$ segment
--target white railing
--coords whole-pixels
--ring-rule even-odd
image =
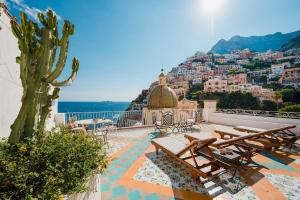
[[[216,112],[228,114],[235,114],[244,115],[257,116],[270,117],[283,118],[296,119],[300,119],[300,112],[289,112],[271,111],[255,110],[251,110],[233,109],[217,109],[217,111]]]
[[[59,115],[64,115],[64,123],[68,123],[72,119],[76,120],[75,121],[87,119],[109,119],[111,124],[119,128],[130,127],[135,127],[150,126],[154,125],[156,120],[161,120],[163,113],[167,112],[171,112],[173,114],[174,122],[184,121],[188,119],[194,119],[195,122],[200,122],[202,119],[202,110],[188,110],[170,109],[168,110],[148,110],[140,111],[142,110],[136,111],[113,111],[91,112],[79,112],[59,113]]]

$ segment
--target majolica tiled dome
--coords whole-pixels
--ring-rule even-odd
[[[159,85],[155,86],[150,92],[148,98],[148,103],[147,107],[150,109],[165,108],[174,108],[178,106],[178,100],[176,94],[171,88],[166,85],[166,78],[162,72],[159,76]]]

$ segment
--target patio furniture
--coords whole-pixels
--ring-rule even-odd
[[[226,126],[222,126],[217,128],[214,131],[214,132],[219,134],[221,138],[221,139],[225,139],[227,135],[228,138],[229,136],[229,139],[236,137],[246,136],[250,134],[246,132],[242,132],[237,130],[232,127]]]
[[[238,126],[234,128],[235,130],[247,132],[251,132],[255,133],[268,130],[269,129],[264,129],[251,127],[245,126]],[[284,133],[288,132],[294,134],[296,134],[291,131],[291,129],[297,128],[296,127],[296,125],[287,125],[289,126],[285,126],[277,128],[276,132],[284,132]]]
[[[272,132],[272,138],[277,140],[280,144],[284,146],[288,146],[291,148],[298,139],[300,139],[300,134],[297,134],[290,130],[296,128],[296,125],[287,125],[289,126],[284,126]],[[251,127],[243,126],[238,126],[233,129],[235,129],[240,131],[253,132],[258,132],[266,129],[259,129]]]
[[[198,177],[207,178],[215,176],[225,171],[230,166],[215,158],[212,153],[208,147],[211,144],[217,140],[215,138],[203,140],[196,140],[187,145],[183,140],[177,139],[173,137],[164,137],[162,138],[157,138],[152,140],[151,142],[154,146],[156,150],[156,155],[161,150],[170,156],[174,158],[183,165],[189,169],[194,179],[198,179]],[[200,151],[205,149],[205,153]]]
[[[75,119],[70,119],[68,123],[68,127],[72,133],[77,133],[81,132],[85,134],[88,134],[88,132],[85,127],[79,127],[78,124],[77,124]]]
[[[241,155],[242,155],[242,157],[249,161],[251,161],[251,157],[255,154],[252,153],[256,153],[260,151],[256,148],[249,146],[243,141],[252,137],[253,136],[249,135],[247,136],[243,136],[227,140],[216,138],[216,141],[210,145],[213,147],[220,149],[224,148],[228,148],[232,150]],[[202,140],[206,138],[213,138],[211,135],[211,133],[205,132],[201,132],[199,133],[191,133],[185,134],[185,138],[186,138],[190,141],[198,140]]]
[[[152,117],[152,122],[155,126],[155,131],[158,130],[160,130],[160,128],[162,124],[161,125],[161,120],[157,120],[157,116],[155,115],[154,115]]]
[[[278,128],[260,131],[260,132],[253,133],[253,132],[250,133],[246,132],[242,132],[235,129],[231,127],[223,127],[215,130],[216,133],[220,134],[221,138],[224,138],[226,135],[230,137],[231,138],[247,137],[247,140],[254,142],[257,142],[263,145],[263,149],[267,150],[271,150],[274,148],[278,148],[282,145],[281,144],[278,140],[278,138],[274,137],[274,133],[281,130],[283,128]]]
[[[101,137],[105,145],[106,144],[109,148],[108,138],[109,130],[109,126],[104,126],[104,127],[96,129],[94,133],[95,135]]]
[[[259,150],[244,143],[245,142],[242,142],[252,136],[244,136],[236,138],[228,140],[227,140],[216,138],[215,142],[210,144],[210,147],[214,150],[212,151],[214,155],[214,156],[226,163],[227,163],[233,167],[234,167],[234,171],[233,176],[234,177],[239,167],[248,165],[252,161],[252,157],[257,154]],[[201,132],[199,133],[193,133],[185,134],[185,138],[186,138],[191,142],[197,140],[210,139],[213,137],[211,133],[205,132]]]
[[[191,118],[187,119],[186,118],[185,124],[186,122],[186,132],[188,130],[192,131],[193,130],[193,126],[196,124],[196,120]]]
[[[166,112],[162,114],[161,120],[156,120],[155,118],[155,125],[156,129],[154,130],[158,130],[157,129],[161,131],[161,129],[165,129],[172,128],[172,132],[174,129],[174,118],[172,113],[170,112]]]
[[[116,125],[110,124],[108,126],[108,133],[109,135],[116,134],[118,129],[118,127]]]
[[[97,124],[108,124],[112,123],[112,120],[108,119],[82,119],[84,120],[80,120],[76,121],[76,123],[82,125],[80,126],[84,126],[93,125],[93,133],[95,133]]]
[[[174,133],[176,129],[178,133],[186,131],[186,122],[184,121],[180,121],[182,122],[177,122],[173,124],[172,131]]]
[[[88,131],[84,128],[86,127],[73,127],[75,128],[71,128],[71,132],[73,133],[77,133],[81,132],[85,134],[88,134]]]
[[[258,128],[243,126],[238,126],[234,127],[234,129],[239,131],[246,132],[253,132],[255,133],[267,130],[265,129]]]

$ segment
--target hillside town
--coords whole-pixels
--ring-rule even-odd
[[[237,50],[227,54],[219,54],[196,52],[194,56],[189,57],[184,61],[167,73],[167,80],[168,86],[174,90],[179,99],[183,99],[192,87],[197,87],[205,93],[226,93],[241,92],[250,93],[260,101],[282,101],[273,97],[276,89],[287,87],[299,90],[300,86],[300,49],[291,49],[285,52],[280,51],[254,52],[247,49]],[[144,89],[138,97],[131,103],[130,110],[139,110],[147,105],[147,96],[150,90],[158,84],[158,82],[153,82],[149,89]]]

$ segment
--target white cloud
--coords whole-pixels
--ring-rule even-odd
[[[25,0],[3,0],[9,5],[11,5],[16,9],[25,13],[31,17],[35,19],[37,19],[37,14],[40,13],[45,13],[48,11],[46,10],[52,9],[49,7],[45,10],[41,10],[35,7],[30,7],[23,1]],[[61,18],[58,14],[53,11],[55,15],[56,15],[58,20],[62,19]]]

